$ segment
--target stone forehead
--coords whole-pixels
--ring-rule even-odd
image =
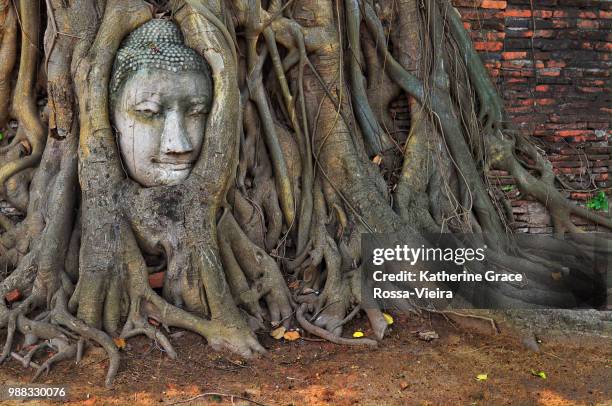
[[[210,78],[210,69],[205,60],[194,50],[186,46],[180,29],[173,21],[165,19],[153,19],[144,24],[128,35],[121,45],[116,55],[112,71],[110,87],[111,99],[115,95],[129,74],[142,69],[159,69],[172,72],[189,71],[199,71],[205,73]]]

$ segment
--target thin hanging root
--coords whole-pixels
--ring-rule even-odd
[[[334,343],[344,345],[362,345],[375,347],[378,345],[377,341],[365,338],[357,339],[351,339],[335,336],[329,331],[323,328],[314,325],[307,320],[304,315],[307,309],[308,304],[304,303],[297,308],[296,317],[302,328],[306,331],[314,335]]]
[[[470,76],[471,81],[479,99],[479,120],[483,125],[483,130],[486,134],[493,130],[501,128],[502,120],[503,102],[499,96],[491,83],[489,74],[484,66],[480,57],[475,50],[471,39],[461,20],[461,16],[453,6],[449,0],[440,0],[441,11],[446,16],[445,21],[448,25],[460,48],[461,55],[465,58],[468,72]]]
[[[345,0],[345,5],[347,22],[348,40],[350,46],[349,63],[349,78],[351,85],[351,93],[354,110],[370,153],[370,155],[377,155],[392,146],[388,136],[380,125],[374,114],[369,103],[364,85],[365,81],[361,69],[363,65],[363,58],[361,53],[360,34],[361,16],[358,3],[358,0]]]
[[[248,49],[248,64],[249,74],[247,80],[251,99],[257,108],[262,126],[265,140],[273,166],[277,191],[282,210],[287,224],[292,227],[295,219],[295,205],[291,183],[287,168],[286,161],[281,147],[271,111],[264,89],[262,74],[263,63],[265,60],[266,52],[259,56],[256,51],[256,42],[257,36],[254,44],[251,40]]]

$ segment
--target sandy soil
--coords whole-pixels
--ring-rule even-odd
[[[102,351],[93,347],[79,366],[67,361],[58,365],[38,382],[53,385],[67,385],[70,405],[171,405],[207,392],[237,395],[267,405],[531,405],[612,405],[612,340],[608,337],[572,336],[568,337],[542,338],[541,353],[534,353],[524,348],[516,338],[505,334],[491,335],[456,329],[443,319],[411,319],[397,316],[390,334],[377,349],[338,346],[327,342],[303,339],[291,342],[277,341],[263,333],[259,338],[269,350],[268,356],[246,362],[231,355],[211,351],[200,337],[187,332],[172,340],[179,353],[178,360],[173,361],[164,356],[155,344],[144,338],[131,339],[123,352],[122,366],[112,390],[102,387],[107,362]],[[0,384],[27,383],[33,370],[24,370],[15,360],[0,366]],[[244,400],[217,395],[207,395],[180,405],[254,404]],[[428,342],[420,340],[415,331],[435,330],[441,338]],[[5,402],[5,404],[43,404],[42,399],[30,402]],[[347,331],[365,326],[365,322],[357,320]],[[545,371],[546,379],[533,375],[532,371]],[[487,374],[487,379],[481,382],[476,379],[477,374]]]

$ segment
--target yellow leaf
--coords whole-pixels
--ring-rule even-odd
[[[113,340],[116,346],[120,349],[124,349],[126,345],[126,343],[125,339],[120,337],[115,337],[117,338],[113,338]]]
[[[272,337],[278,340],[282,338],[283,338],[284,335],[286,331],[286,328],[283,326],[281,326],[271,331],[270,334]]]
[[[299,339],[300,337],[300,335],[298,331],[286,331],[283,336],[285,340],[290,341],[294,341]]]
[[[364,336],[364,333],[360,331],[356,331],[353,333],[353,337],[355,338],[359,338]]]
[[[378,155],[376,155],[372,160],[374,164],[379,165],[381,164],[382,160],[382,156]]]
[[[388,325],[389,325],[393,324],[394,320],[392,316],[388,314],[383,312],[383,316]]]
[[[486,374],[479,374],[476,376],[476,380],[480,381],[484,381],[488,379],[488,375]]]

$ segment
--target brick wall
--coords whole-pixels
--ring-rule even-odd
[[[610,194],[608,181],[612,148],[610,144],[612,107],[610,72],[612,65],[612,0],[452,0],[464,18],[464,23],[504,99],[508,112],[518,127],[528,134],[544,141],[544,149],[559,176],[576,191],[565,193],[578,204],[584,204],[595,195],[597,188]],[[493,178],[513,200],[516,219],[515,227],[519,230],[538,233],[551,231],[550,220],[541,206],[521,196],[512,188],[513,180],[502,172],[495,172]]]

